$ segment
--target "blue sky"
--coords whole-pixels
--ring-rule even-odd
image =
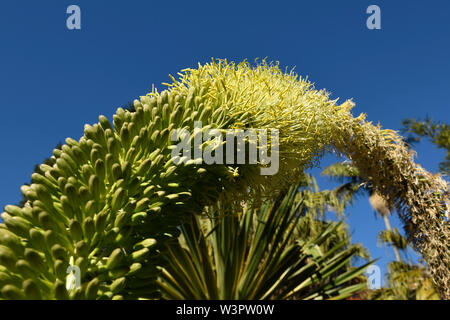
[[[57,143],[67,137],[80,138],[84,124],[97,122],[99,113],[111,117],[116,108],[151,90],[152,83],[161,88],[160,82],[168,81],[168,74],[174,74],[183,68],[196,66],[198,62],[207,62],[212,57],[238,61],[245,59],[252,61],[257,57],[280,62],[281,66],[296,67],[297,72],[313,81],[317,88],[327,88],[334,98],[353,98],[356,103],[354,114],[366,113],[371,121],[393,129],[399,129],[403,118],[429,116],[449,123],[450,73],[450,2],[446,0],[414,1],[347,0],[343,1],[222,1],[122,1],[78,0],[33,1],[12,0],[0,2],[0,103],[2,115],[0,130],[0,207],[20,201],[19,187],[29,180],[34,165],[49,156]],[[383,267],[393,256],[390,250],[377,247],[376,235],[383,227],[382,219],[375,219],[366,198],[361,198],[348,212],[354,241],[360,241],[369,249],[373,257],[385,257],[378,263]],[[444,157],[444,152],[436,149],[428,143],[421,143],[417,148],[417,161],[430,171],[436,171],[438,162]],[[71,3],[81,7],[81,30],[67,30],[66,25],[66,9]],[[367,30],[366,25],[366,9],[371,3],[381,7],[381,30]],[[318,181],[323,188],[333,186],[325,178]],[[330,164],[334,158],[326,157],[323,164]],[[394,225],[400,225],[395,218]]]

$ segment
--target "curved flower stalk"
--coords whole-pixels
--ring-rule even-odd
[[[171,92],[184,93],[192,87],[207,88],[207,100],[213,104],[219,104],[227,108],[232,112],[245,111],[247,115],[247,125],[255,127],[274,127],[280,129],[280,173],[265,179],[275,181],[275,187],[286,177],[293,177],[304,168],[314,164],[324,152],[332,150],[345,155],[352,161],[365,179],[371,182],[377,192],[389,201],[391,206],[396,208],[404,224],[408,239],[422,254],[429,266],[434,280],[442,297],[450,298],[449,274],[450,256],[450,231],[448,223],[450,203],[447,183],[438,175],[432,175],[414,162],[411,154],[399,135],[391,130],[384,130],[365,121],[365,115],[355,118],[349,113],[354,104],[349,100],[337,107],[336,102],[329,100],[327,91],[314,91],[310,83],[303,79],[298,79],[294,73],[285,74],[275,65],[263,64],[253,69],[245,62],[238,65],[224,61],[213,63],[186,70],[179,80],[170,85]]]
[[[247,63],[237,65],[223,61],[213,62],[194,69],[188,69],[161,94],[155,91],[135,102],[135,113],[117,109],[112,126],[104,115],[92,126],[86,125],[84,136],[78,141],[69,138],[61,150],[54,150],[55,166],[41,165],[43,175],[33,174],[33,185],[21,188],[28,201],[24,207],[6,206],[0,227],[0,298],[115,298],[154,298],[159,296],[155,283],[161,265],[160,256],[165,241],[179,235],[177,227],[187,218],[220,199],[263,195],[280,189],[303,175],[304,169],[315,165],[325,151],[343,152],[353,161],[363,175],[372,181],[377,191],[396,206],[405,224],[409,238],[425,257],[441,295],[448,298],[449,234],[448,223],[445,217],[449,203],[446,183],[437,176],[433,176],[415,164],[398,136],[364,121],[364,116],[354,118],[350,112],[353,104],[349,101],[338,106],[324,90],[315,90],[311,83],[292,73],[284,73],[275,65],[261,64],[253,68]],[[280,169],[274,176],[261,176],[259,168],[264,164],[207,165],[194,159],[175,165],[171,152],[176,142],[171,141],[173,129],[186,128],[192,141],[199,132],[194,130],[194,121],[201,121],[204,130],[211,128],[224,129],[237,128],[278,129],[280,134]],[[66,270],[71,258],[80,269],[81,286],[72,290],[65,288]]]

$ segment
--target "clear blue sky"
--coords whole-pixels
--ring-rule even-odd
[[[71,0],[44,1],[2,0],[0,4],[0,104],[2,113],[0,131],[0,207],[20,201],[19,187],[29,180],[34,165],[49,156],[57,143],[68,137],[78,138],[83,134],[83,124],[96,122],[100,113],[110,117],[118,107],[149,91],[153,83],[160,89],[169,76],[186,67],[195,67],[197,63],[209,61],[211,57],[240,61],[246,58],[252,61],[257,57],[280,61],[282,66],[295,67],[297,72],[315,82],[317,88],[327,88],[335,98],[353,98],[356,103],[355,114],[363,112],[374,122],[381,122],[384,127],[399,129],[404,117],[423,117],[427,115],[449,123],[450,89],[450,2],[446,0],[414,1],[410,0],[382,1],[378,0],[312,1],[129,1]],[[376,246],[376,233],[384,227],[381,219],[375,219],[365,197],[349,210],[353,239],[368,247],[373,257],[384,257],[379,264],[383,266],[393,257],[391,250]],[[425,142],[417,147],[417,161],[430,170],[435,171],[444,154]],[[366,7],[375,3],[381,7],[382,30],[366,29]],[[66,27],[66,9],[71,3],[81,7],[81,30],[70,31]],[[326,180],[320,179],[321,187],[332,186]],[[327,157],[323,164],[328,164],[333,160]]]

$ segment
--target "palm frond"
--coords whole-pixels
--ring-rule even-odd
[[[439,300],[439,296],[434,286],[431,278],[428,272],[424,266],[410,264],[402,262],[391,262],[388,266],[388,271],[389,275],[387,288],[383,288],[372,292],[370,296],[371,299],[382,300]]]
[[[322,171],[321,175],[327,176],[341,182],[348,181],[359,182],[363,179],[360,178],[360,172],[357,167],[352,164],[353,163],[346,161],[338,162],[331,165],[327,167]]]
[[[400,234],[399,230],[395,227],[394,226],[393,230],[384,230],[379,233],[378,237],[378,241],[381,243],[388,244],[397,248],[401,250],[406,250],[407,246],[407,242],[405,238]]]

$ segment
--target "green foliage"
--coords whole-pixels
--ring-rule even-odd
[[[391,245],[397,248],[402,250],[406,250],[407,246],[407,242],[405,238],[399,233],[398,229],[394,227],[393,230],[384,230],[379,233],[378,238],[379,242],[383,242],[382,243]]]
[[[321,174],[327,176],[331,177],[341,182],[347,181],[349,180],[353,182],[359,182],[363,180],[360,175],[359,169],[349,162],[345,161],[343,162],[339,162],[329,166],[324,169]]]
[[[165,256],[168,263],[160,278],[163,298],[170,299],[343,299],[367,287],[365,281],[353,283],[370,263],[357,268],[350,266],[350,260],[362,251],[359,246],[349,244],[348,233],[342,229],[342,223],[329,223],[310,219],[311,215],[305,216],[307,209],[302,197],[298,197],[298,185],[294,185],[285,196],[275,201],[266,201],[259,207],[248,204],[242,212],[230,212],[225,206],[208,213],[210,218],[193,217],[192,223],[183,225],[180,240],[169,245]],[[309,234],[302,234],[304,230]]]
[[[339,217],[341,217],[348,202],[344,199],[341,199],[335,191],[331,190],[320,190],[317,184],[316,179],[312,176],[307,174],[299,181],[299,189],[296,197],[304,202],[305,207],[308,208],[308,213],[315,217],[318,216],[323,216],[326,210],[330,211],[334,211]]]
[[[397,228],[391,229],[388,216],[386,213],[385,201],[378,195],[373,190],[369,182],[361,176],[357,168],[347,161],[346,162],[336,163],[324,169],[322,174],[344,183],[335,189],[337,196],[351,201],[355,195],[361,191],[365,191],[371,195],[371,203],[376,211],[383,215],[385,220],[387,229],[380,232],[378,236],[379,243],[389,245],[393,248],[397,258],[399,261],[390,263],[388,270],[388,287],[373,291],[366,291],[367,299],[394,300],[421,300],[438,299],[439,297],[435,289],[429,273],[425,267],[417,264],[407,263],[402,262],[400,256],[400,250],[405,252],[408,246],[407,240],[402,236]]]
[[[425,267],[417,265],[412,265],[402,262],[391,262],[388,267],[388,273],[389,275],[387,288],[381,288],[370,293],[369,298],[376,300],[439,300],[439,296],[434,287],[431,277]]]
[[[373,192],[369,182],[362,177],[358,169],[355,165],[348,161],[344,161],[335,163],[325,168],[321,173],[321,175],[329,177],[332,179],[341,183],[341,185],[334,189],[334,192],[337,197],[343,201],[350,203],[360,195],[364,193],[369,193]]]
[[[407,141],[410,142],[419,142],[421,138],[425,137],[431,140],[431,142],[439,148],[445,149],[447,152],[446,159],[438,165],[442,173],[449,175],[450,173],[450,127],[447,123],[433,121],[431,118],[427,117],[424,121],[422,121],[415,119],[405,119],[403,122],[403,132],[411,134]]]

